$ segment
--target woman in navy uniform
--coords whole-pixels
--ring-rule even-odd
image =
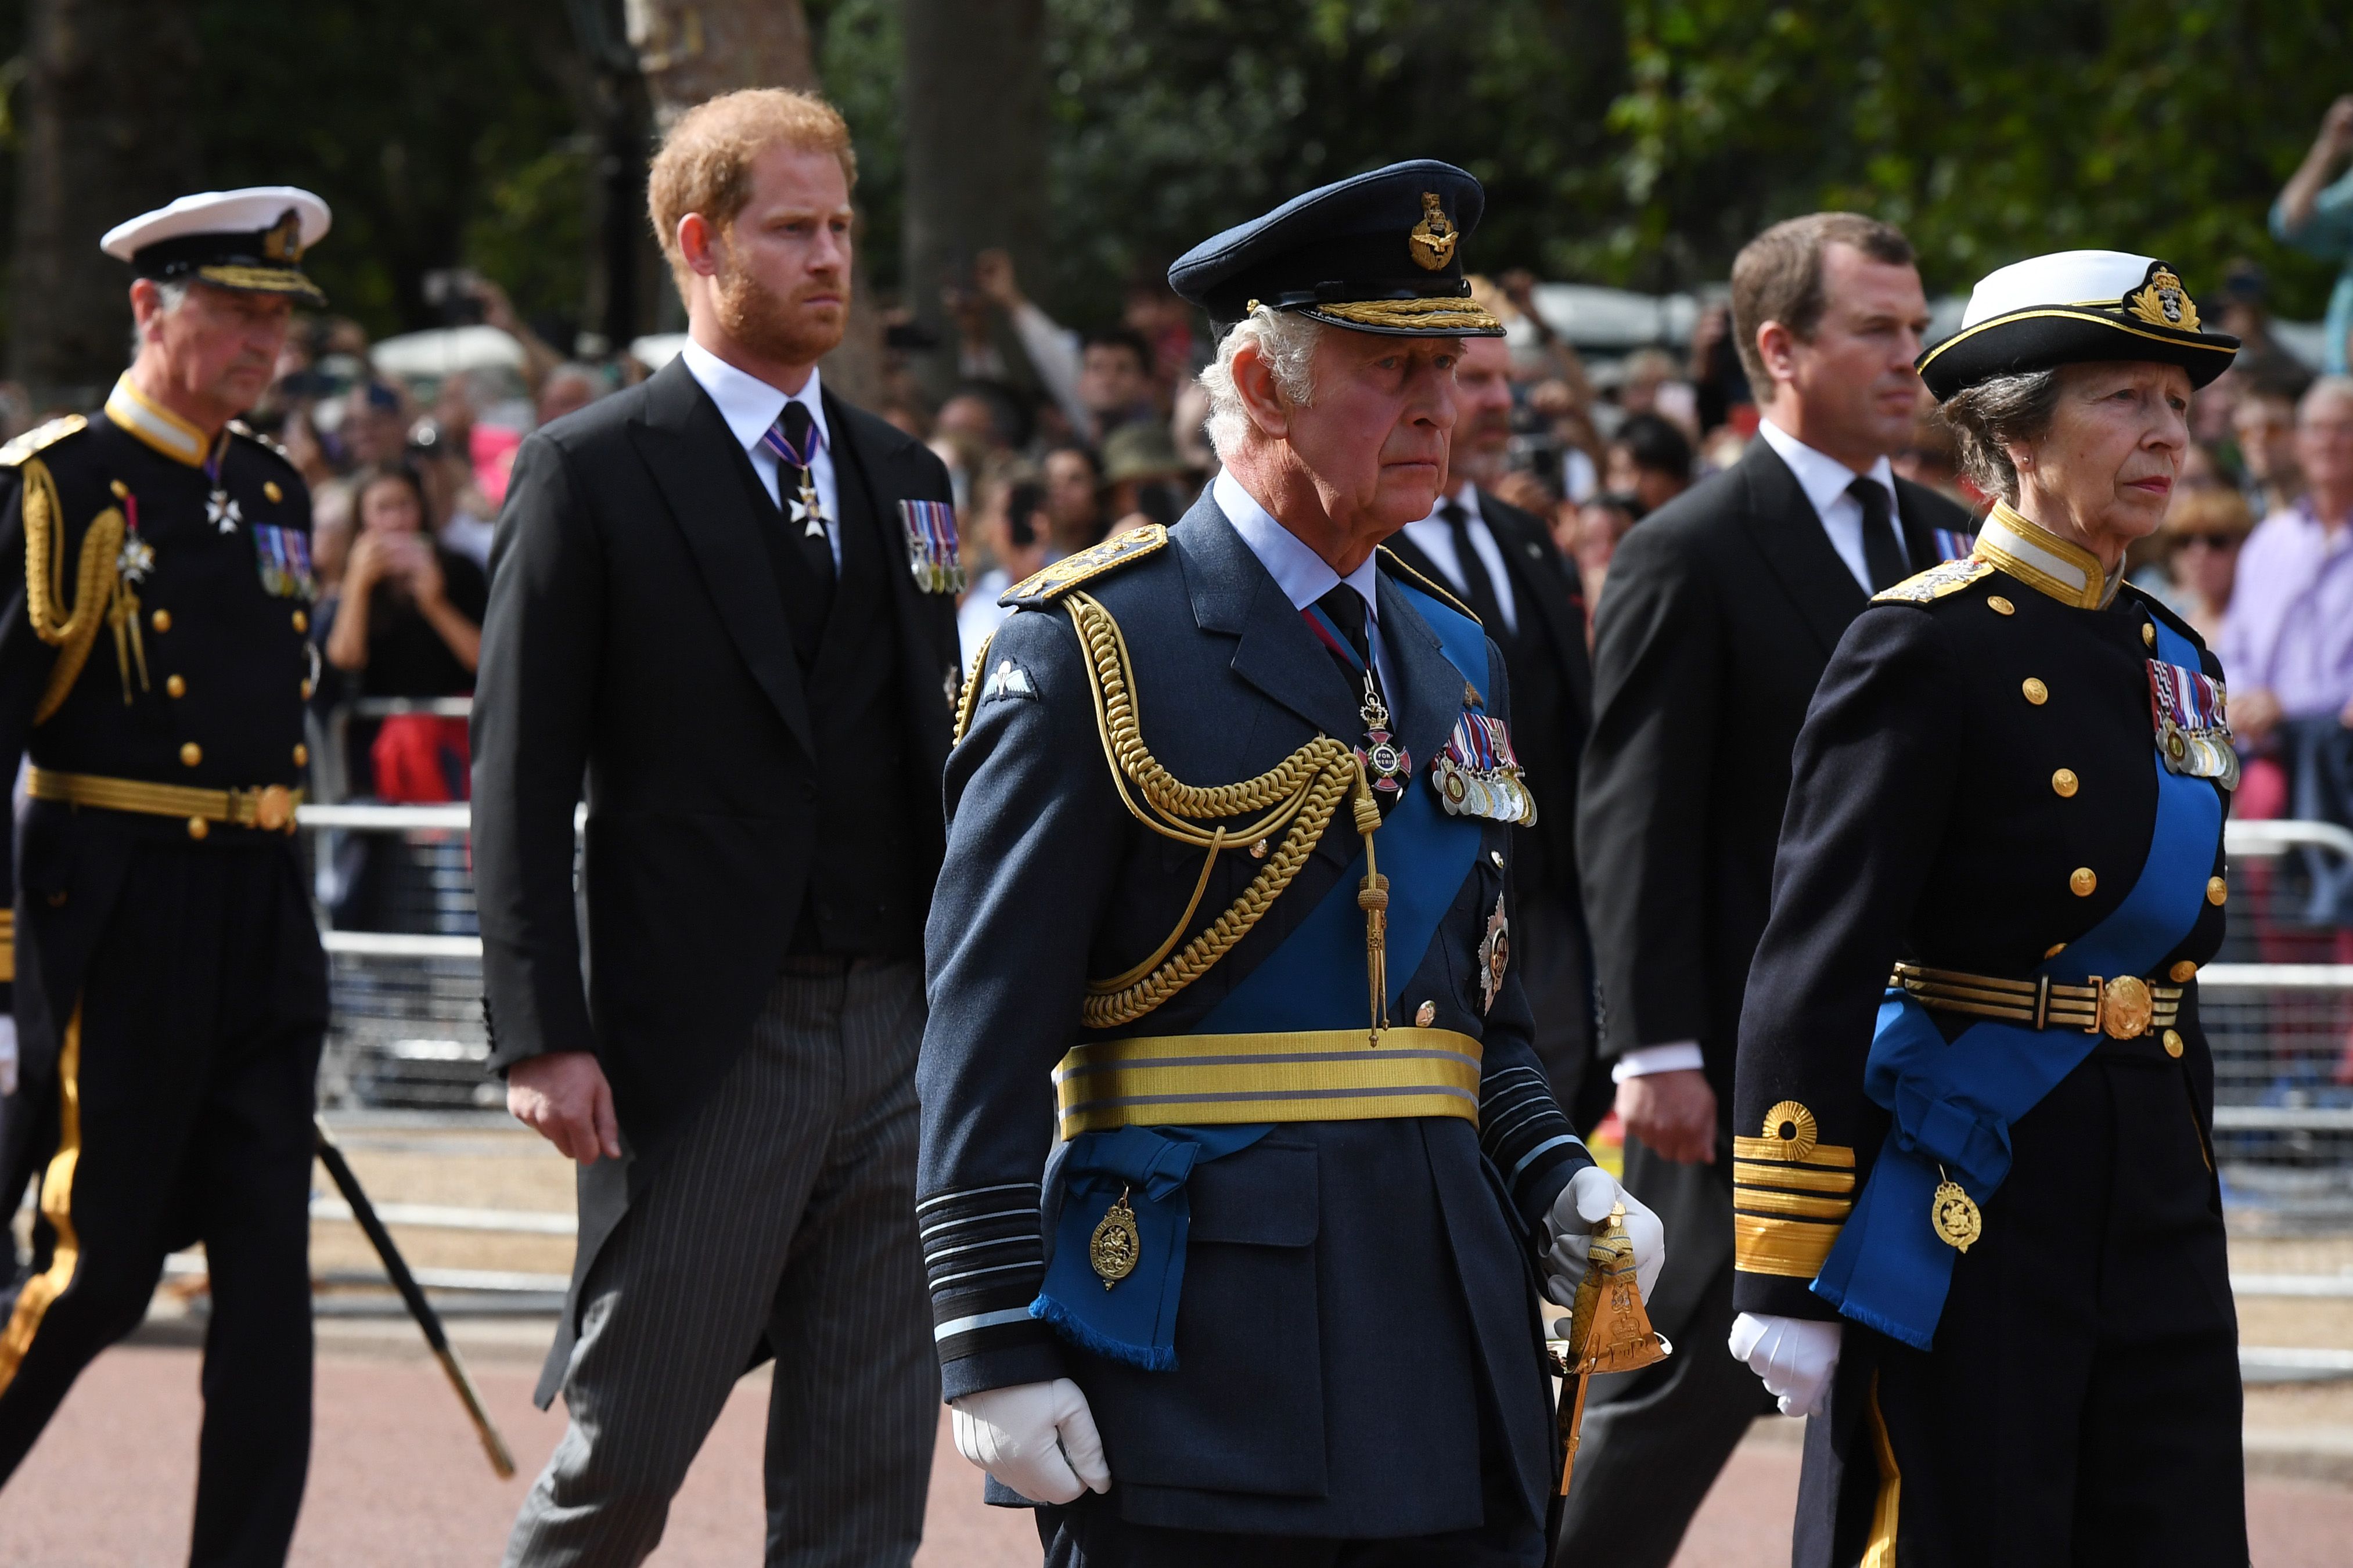
[[[2211,1145],[2212,1069],[2193,976],[2223,935],[2222,822],[2236,778],[2218,663],[2185,622],[2122,581],[2126,548],[2160,525],[2187,447],[2189,396],[2230,364],[2236,340],[2201,331],[2196,307],[2169,267],[2147,257],[2083,250],[2005,267],[1978,284],[1960,331],[1919,361],[1993,506],[1972,553],[1886,590],[1845,634],[1797,743],[1772,905],[1743,1011],[1736,1100],[1736,1306],[1732,1348],[1810,1427],[1795,1559],[1805,1565],[2146,1563],[2235,1565],[2246,1563],[2235,1324]]]

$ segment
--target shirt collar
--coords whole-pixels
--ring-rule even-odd
[[[1221,470],[1212,486],[1213,498],[1250,552],[1270,573],[1295,609],[1305,609],[1344,581],[1361,596],[1375,624],[1378,624],[1377,551],[1345,579],[1326,562],[1281,523],[1227,470]]]
[[[756,448],[764,434],[776,423],[788,402],[800,402],[809,409],[821,447],[829,447],[830,442],[821,393],[820,373],[814,365],[802,390],[790,395],[716,356],[690,338],[681,352],[689,371],[709,396],[740,445],[749,451]]]
[[[1759,434],[1790,470],[1819,515],[1826,518],[1830,506],[1845,494],[1858,477],[1872,479],[1886,489],[1894,512],[1896,498],[1892,465],[1884,454],[1876,458],[1872,467],[1860,476],[1845,464],[1803,443],[1767,419],[1759,420]]]

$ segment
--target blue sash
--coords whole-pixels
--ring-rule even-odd
[[[1894,1122],[1864,1187],[1812,1289],[1843,1315],[1924,1352],[1929,1349],[1949,1288],[1957,1252],[1936,1236],[1929,1217],[1939,1166],[1982,1206],[2006,1178],[2011,1160],[2010,1128],[2087,1057],[2103,1037],[2073,1030],[2036,1030],[1994,1020],[1976,1023],[1947,1045],[1924,1008],[1900,991],[1891,991],[1881,1005],[1864,1080],[1869,1098],[1892,1111]],[[2171,773],[2152,746],[2158,804],[2151,843],[2138,878],[2115,911],[2037,971],[2055,983],[2082,984],[2092,975],[2144,974],[2184,938],[2198,920],[2221,828],[2221,804],[2211,781]],[[2167,660],[2198,668],[2195,648],[2161,622],[2156,622],[2158,654]]]
[[[1247,1148],[1271,1131],[1271,1124],[1202,1128],[1129,1128],[1077,1137],[1062,1152],[1063,1195],[1047,1279],[1029,1312],[1073,1343],[1098,1355],[1153,1372],[1175,1369],[1174,1334],[1190,1216],[1185,1184],[1196,1165]],[[1191,1031],[1205,1036],[1358,1027],[1366,1024],[1365,914],[1356,900],[1366,859],[1360,847],[1345,872],[1301,923]],[[1478,858],[1482,824],[1442,812],[1432,791],[1418,775],[1377,829],[1378,864],[1388,882],[1389,1004],[1396,1008]],[[1392,579],[1438,636],[1445,658],[1467,682],[1477,686],[1486,678],[1485,637],[1481,626],[1432,596]],[[1092,1270],[1091,1243],[1095,1228],[1124,1191],[1137,1227],[1140,1257],[1133,1271],[1108,1291]]]

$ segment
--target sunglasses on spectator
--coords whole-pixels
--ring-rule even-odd
[[[2240,536],[2229,531],[2182,532],[2176,536],[2179,548],[2186,549],[2199,544],[2218,552],[2234,548],[2240,542]]]

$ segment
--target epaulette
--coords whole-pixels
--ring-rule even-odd
[[[1007,590],[998,600],[999,606],[1039,609],[1081,584],[1161,550],[1167,542],[1167,529],[1153,523],[1142,529],[1124,532],[1052,563]]]
[[[1420,573],[1385,545],[1377,547],[1379,555],[1385,558],[1387,565],[1400,576],[1409,579],[1414,585],[1433,596],[1476,624],[1481,624],[1478,617],[1453,592],[1427,575]]]
[[[1958,592],[1997,570],[1991,563],[1972,557],[1941,563],[1874,595],[1872,603],[1897,603],[1927,604]]]
[[[81,414],[72,414],[51,420],[17,437],[0,447],[0,467],[14,468],[45,448],[85,429],[89,421]]]
[[[275,439],[260,433],[240,420],[231,420],[227,426],[230,432],[267,450],[291,467],[292,458],[285,447]]]

